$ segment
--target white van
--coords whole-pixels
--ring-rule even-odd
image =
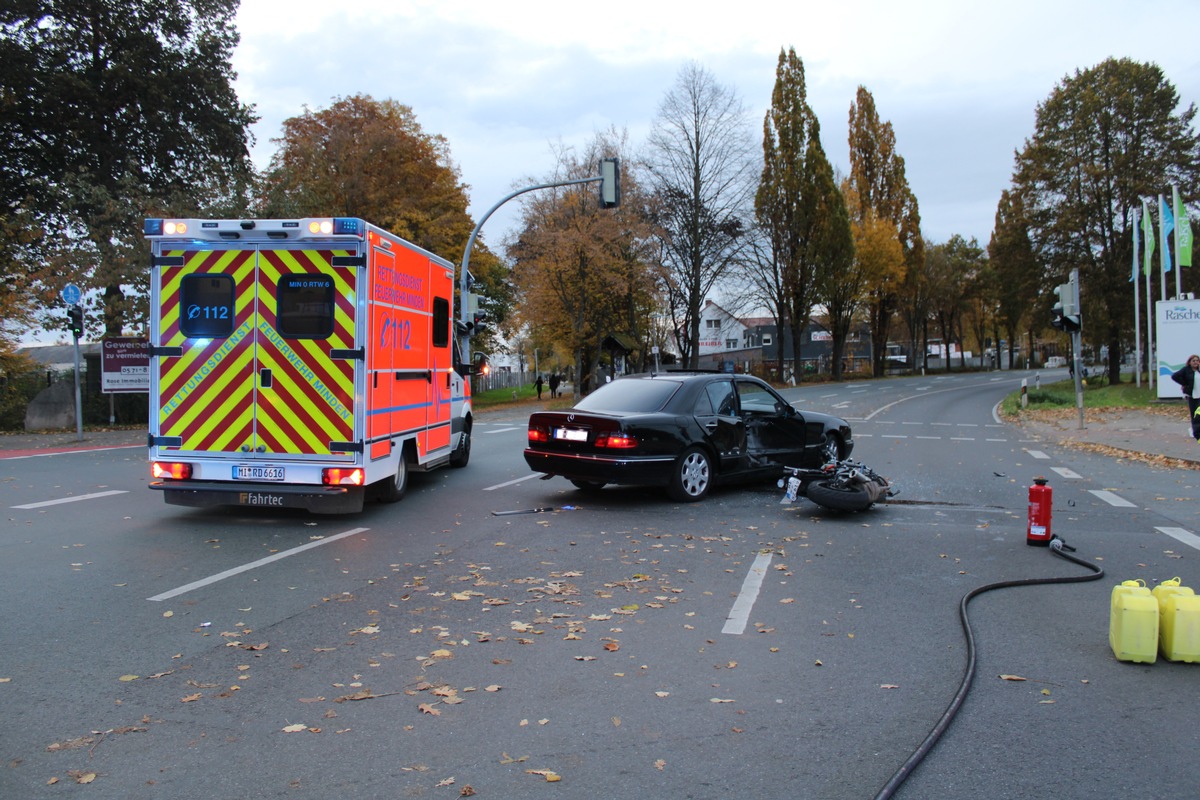
[[[1057,356],[1052,356],[1047,359],[1044,366],[1048,369],[1059,368],[1063,368],[1067,366],[1067,361],[1065,357]]]

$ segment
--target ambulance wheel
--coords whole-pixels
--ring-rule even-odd
[[[468,419],[461,435],[458,446],[451,455],[449,459],[449,465],[454,468],[461,468],[467,465],[469,461],[471,452],[471,421]]]
[[[392,479],[381,481],[379,485],[378,498],[381,502],[392,503],[400,501],[406,493],[409,479],[409,466],[406,449],[401,455],[396,473]]]

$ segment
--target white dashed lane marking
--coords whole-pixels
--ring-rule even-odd
[[[1112,506],[1117,507],[1137,507],[1136,504],[1129,501],[1110,491],[1104,490],[1089,490],[1090,493]]]
[[[1156,527],[1156,530],[1169,536],[1186,545],[1200,551],[1200,537],[1182,528],[1166,527]]]

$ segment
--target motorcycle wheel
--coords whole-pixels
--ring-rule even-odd
[[[806,497],[818,505],[832,510],[848,512],[855,512],[868,510],[874,503],[871,492],[864,486],[838,487],[833,485],[828,481],[814,481],[807,486]]]

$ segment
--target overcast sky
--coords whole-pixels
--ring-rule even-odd
[[[636,147],[643,143],[660,104],[686,62],[693,59],[740,96],[746,106],[755,143],[759,145],[781,48],[794,47],[805,67],[809,101],[820,120],[824,147],[835,167],[848,172],[847,117],[859,84],[872,92],[880,118],[891,123],[920,207],[924,235],[939,243],[956,233],[988,244],[999,194],[1010,184],[1014,153],[1033,132],[1035,110],[1064,78],[1113,56],[1158,63],[1186,106],[1200,99],[1200,56],[1193,45],[1200,30],[1200,2],[1155,3],[1156,14],[1129,2],[1047,0],[981,4],[945,0],[829,2],[669,2],[616,0],[592,5],[526,0],[505,3],[458,0],[364,0],[343,4],[305,0],[243,0],[237,22],[242,41],[234,56],[239,97],[257,109],[255,161],[265,167],[284,119],[358,93],[409,105],[426,133],[443,135],[470,191],[472,215],[477,219],[525,177],[543,178],[554,165],[552,145],[583,146],[600,130],[625,127]],[[514,222],[515,200],[491,218],[482,232],[486,241],[499,242]]]

